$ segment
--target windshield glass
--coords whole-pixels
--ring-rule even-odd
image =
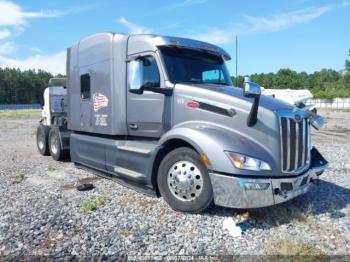
[[[174,47],[161,47],[161,51],[168,74],[169,80],[173,83],[200,83],[209,84],[232,85],[232,82],[225,64],[222,58],[219,56],[203,51]]]

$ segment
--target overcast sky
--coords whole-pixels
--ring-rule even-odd
[[[292,1],[226,0],[176,0],[172,1],[158,0],[119,0],[79,1],[57,0],[46,1],[42,0],[8,1],[0,0],[0,67],[17,67],[23,69],[39,68],[55,73],[65,73],[65,49],[78,40],[96,32],[107,31],[130,33],[148,33],[195,38],[221,46],[234,57],[235,55],[234,38],[238,35],[239,46],[238,59],[239,74],[247,74],[265,72],[275,72],[281,68],[289,68],[299,71],[311,72],[325,68],[342,70],[350,48],[350,0],[296,0]],[[230,72],[234,74],[235,63],[231,61],[228,64]]]

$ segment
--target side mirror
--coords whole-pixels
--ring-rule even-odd
[[[142,94],[143,92],[142,84],[143,82],[143,61],[142,61],[138,59],[137,60],[133,60],[128,63],[128,73],[127,71],[128,77],[128,88],[130,92],[138,94]]]
[[[261,94],[261,89],[260,85],[257,84],[253,82],[251,82],[249,77],[244,77],[244,86],[243,93],[244,91],[244,96],[249,97],[253,97],[260,96]]]

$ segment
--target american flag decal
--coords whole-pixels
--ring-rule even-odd
[[[93,96],[93,103],[94,111],[96,112],[100,109],[104,107],[107,107],[108,105],[108,98],[102,94],[100,93],[95,93]]]

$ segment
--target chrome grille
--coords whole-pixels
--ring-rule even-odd
[[[296,121],[294,118],[281,116],[280,119],[281,145],[282,172],[297,172],[302,170],[308,165],[309,161],[309,150],[308,150],[310,142],[309,125],[307,118],[303,118],[299,121]]]

